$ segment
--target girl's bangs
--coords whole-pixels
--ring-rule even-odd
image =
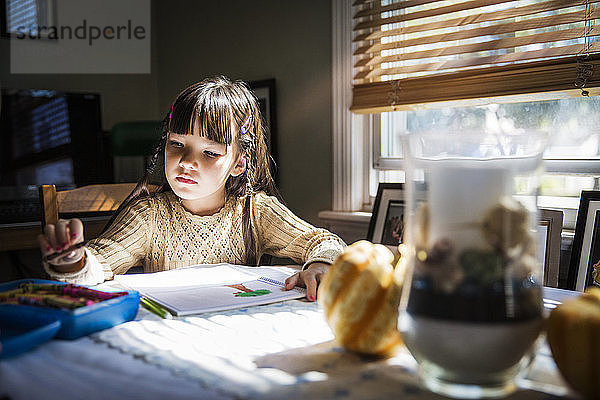
[[[227,145],[231,145],[232,141],[232,127],[231,122],[232,111],[230,105],[222,93],[193,92],[182,96],[174,103],[170,119],[169,130],[174,133],[184,135],[193,134],[197,130],[200,135],[210,140]]]

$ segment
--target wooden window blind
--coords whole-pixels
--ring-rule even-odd
[[[533,100],[526,95],[545,93],[560,93],[570,95],[600,94],[600,1],[584,0],[355,0],[354,5],[354,70],[352,111],[364,113],[408,109],[421,104],[495,98],[512,98],[518,101]]]

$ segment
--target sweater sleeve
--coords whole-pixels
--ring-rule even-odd
[[[274,197],[260,192],[255,195],[253,203],[253,217],[256,228],[260,250],[278,257],[288,257],[303,265],[304,270],[312,262],[321,262],[332,264],[345,247],[345,243],[336,235],[324,229],[315,227],[295,215]]]
[[[44,265],[45,269],[53,279],[81,284],[94,284],[113,279],[114,275],[124,273],[130,268],[142,263],[150,249],[152,210],[150,199],[141,199],[134,202],[120,212],[109,228],[97,238],[90,241],[86,247],[87,256],[85,265],[81,270],[73,273],[59,273]]]

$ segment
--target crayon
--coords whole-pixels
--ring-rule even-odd
[[[63,294],[67,294],[73,296],[78,296],[97,299],[106,300],[122,296],[128,294],[128,292],[104,292],[87,288],[85,287],[67,284],[68,285],[63,285],[64,287],[62,291]]]
[[[20,297],[17,297],[18,304],[27,305],[46,307],[47,306],[45,302],[40,298],[23,296],[18,296]]]
[[[107,300],[110,299],[128,294],[128,292],[104,292],[73,284],[41,284],[25,283],[20,285],[21,288],[27,292],[37,292],[42,290],[57,293],[78,297],[85,297],[95,299]]]
[[[74,245],[64,250],[57,253],[50,254],[43,257],[43,260],[47,262],[64,255],[69,253],[79,248],[86,246],[88,243],[87,239],[86,241],[81,242]]]
[[[26,293],[22,293],[14,296],[8,297],[0,298],[0,302],[5,303],[13,303],[19,299],[20,298],[38,298],[42,297],[38,295],[34,295]]]
[[[171,319],[172,317],[171,313],[160,305],[154,301],[148,298],[144,297],[140,297],[140,304],[149,311],[155,314],[164,319]]]
[[[93,300],[82,298],[61,297],[54,294],[47,294],[43,295],[37,294],[22,294],[12,298],[0,299],[0,302],[4,303],[19,304],[54,307],[71,309],[96,304]]]
[[[14,297],[20,294],[24,293],[24,290],[20,288],[15,289],[2,292],[0,292],[0,299]]]
[[[74,300],[70,298],[50,296],[46,297],[43,297],[43,301],[48,305],[57,307],[62,308],[73,309],[81,307],[85,305],[81,302]]]
[[[64,309],[69,309],[75,308],[70,306],[66,307],[62,305],[48,303],[47,299],[42,297],[28,296],[17,296],[18,304],[35,306],[42,307],[48,307]]]
[[[0,292],[0,303],[8,304],[22,304],[58,308],[72,310],[79,307],[90,306],[102,301],[107,300],[129,294],[129,292],[105,292],[88,288],[83,286],[71,284],[39,283],[28,282],[20,284],[18,288],[2,292]]]
[[[72,306],[77,307],[85,304],[85,298],[83,302],[80,299],[71,297],[60,296],[56,294],[42,294],[35,293],[31,294],[25,294],[21,296],[23,297],[36,298],[45,301],[49,304],[63,305],[66,307],[70,307]]]

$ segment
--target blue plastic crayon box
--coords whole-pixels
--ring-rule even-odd
[[[5,304],[0,304],[0,342],[2,346],[0,352],[0,358],[5,358],[17,355],[55,337],[62,339],[75,339],[134,319],[138,310],[140,297],[138,292],[129,290],[128,294],[98,302],[92,305],[76,308],[72,310],[58,309],[25,305]],[[63,282],[35,279],[24,279],[0,284],[0,292],[16,289],[21,283],[64,284]]]

